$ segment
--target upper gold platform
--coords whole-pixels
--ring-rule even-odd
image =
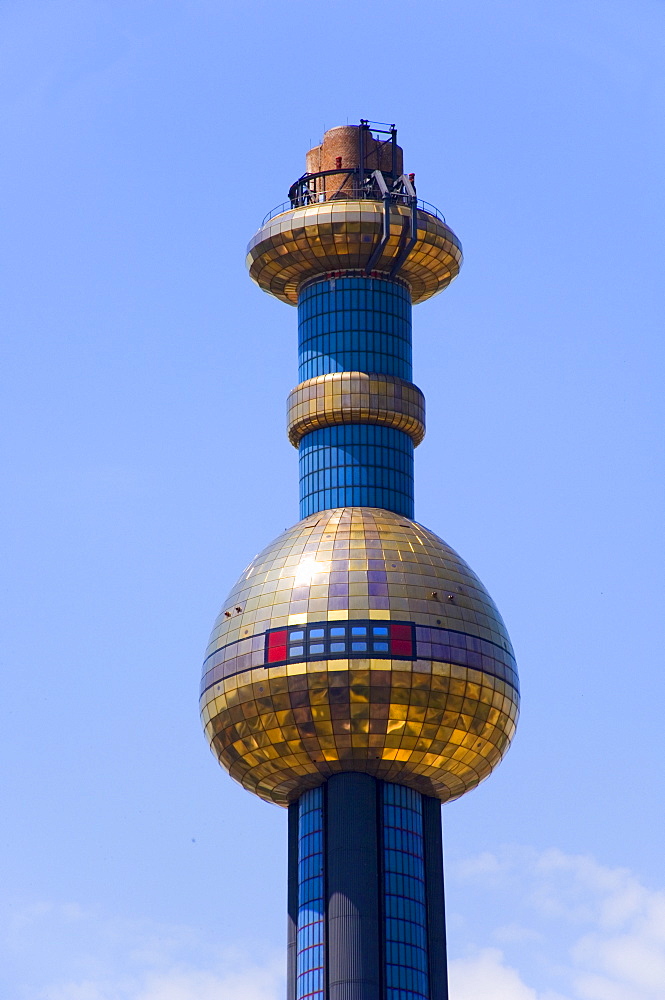
[[[297,304],[298,289],[304,282],[331,272],[365,269],[382,237],[384,222],[384,205],[381,201],[341,199],[289,210],[272,218],[261,227],[248,245],[247,264],[251,277],[263,290],[290,304]],[[399,277],[409,284],[414,305],[442,291],[458,275],[462,260],[461,246],[453,231],[440,219],[426,211],[417,209],[417,235],[414,245],[399,270]],[[403,246],[410,236],[411,209],[404,204],[393,204],[390,209],[390,233],[380,257],[372,265],[372,273],[390,274]]]

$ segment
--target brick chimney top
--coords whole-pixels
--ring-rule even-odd
[[[347,125],[331,128],[325,132],[321,144],[310,149],[306,156],[306,173],[318,173],[322,171],[339,169],[336,162],[341,157],[341,170],[351,169],[360,166],[361,129],[364,148],[364,167],[368,170],[379,169],[387,173],[392,173],[392,145],[390,137],[384,141],[373,136],[370,128],[362,125]],[[400,146],[396,146],[396,176],[403,174],[403,153]]]

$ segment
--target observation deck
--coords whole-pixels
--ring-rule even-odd
[[[417,198],[414,174],[402,173],[402,149],[397,145],[395,128],[391,125],[385,143],[373,137],[366,121],[359,126],[345,126],[328,131],[323,144],[307,154],[307,171],[289,188],[289,199],[268,213],[248,246],[247,265],[252,279],[265,291],[290,304],[297,304],[299,289],[309,280],[336,273],[399,278],[408,283],[414,305],[442,291],[458,275],[462,260],[461,244],[436,207]]]

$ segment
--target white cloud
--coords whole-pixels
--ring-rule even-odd
[[[463,878],[472,879],[480,877],[484,879],[491,878],[498,881],[510,870],[510,862],[505,858],[500,860],[498,856],[490,852],[484,852],[476,856],[461,861],[457,867],[457,874]]]
[[[454,1000],[517,1000],[538,1000],[536,992],[524,984],[516,970],[505,965],[502,952],[497,949],[485,949],[471,957],[450,962],[449,976],[450,992]]]
[[[144,991],[138,994],[136,1000],[226,1000],[277,1000],[280,996],[281,962],[279,972],[275,969],[250,969],[244,972],[233,973],[222,977],[204,973],[186,973],[155,977],[147,983]]]
[[[62,983],[48,988],[38,994],[38,1000],[282,1000],[282,970],[280,961],[280,969],[274,964],[262,967],[248,965],[244,970],[212,971],[174,968],[158,972],[154,971],[135,976]]]
[[[628,869],[604,867],[591,857],[567,855],[556,849],[539,854],[529,849],[513,849],[468,860],[458,866],[454,876],[466,883],[478,882],[486,893],[510,895],[510,901],[501,900],[499,906],[515,917],[517,909],[521,919],[494,928],[492,937],[503,945],[510,956],[507,963],[502,952],[488,948],[450,967],[463,981],[454,1000],[471,997],[473,990],[490,1000],[550,1000],[561,993],[542,993],[542,989],[564,989],[569,1000],[662,1000],[665,996],[665,892],[646,887]],[[473,986],[475,976],[488,987]]]
[[[269,953],[258,944],[247,944],[245,949],[229,946],[220,947],[212,935],[204,929],[136,920],[118,920],[70,903],[65,905],[37,901],[29,905],[14,909],[0,928],[0,941],[5,945],[5,958],[12,958],[14,970],[12,1000],[178,1000],[283,1000],[285,956],[281,952]],[[0,992],[4,997],[3,987],[8,980],[0,978]],[[40,942],[36,962],[34,948],[35,940]]]
[[[665,892],[648,888],[628,869],[604,867],[590,857],[567,855],[555,849],[540,854],[528,848],[516,848],[467,860],[448,872],[452,898],[458,892],[468,908],[474,885],[482,902],[476,920],[451,912],[451,939],[462,939],[469,950],[450,962],[451,998],[458,1000],[661,1000],[665,997]],[[256,943],[246,942],[246,951],[222,947],[200,928],[114,920],[76,906],[37,902],[13,913],[4,928],[5,946],[24,979],[13,993],[18,1000],[282,1000],[284,993],[284,954],[262,953]],[[38,940],[41,965],[33,971],[34,941]],[[503,923],[491,914],[504,914]]]
[[[510,923],[502,925],[495,930],[493,937],[499,942],[505,944],[525,944],[529,942],[542,942],[546,939],[543,933],[531,927],[524,926],[517,923]]]

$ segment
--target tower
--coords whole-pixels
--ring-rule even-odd
[[[300,520],[255,557],[231,591],[214,626],[204,665],[201,698],[203,723],[212,750],[231,776],[260,797],[288,808],[288,1000],[447,1000],[440,803],[459,797],[489,775],[508,749],[517,722],[519,695],[513,651],[503,621],[478,577],[447,544],[413,519],[413,451],[425,434],[425,398],[411,380],[411,308],[445,288],[457,276],[462,258],[459,241],[435,207],[417,199],[413,174],[405,174],[395,128],[363,122],[329,130],[307,157],[307,171],[289,190],[289,202],[267,215],[248,247],[249,274],[263,290],[298,308],[299,382],[287,398],[287,435],[300,454]]]

